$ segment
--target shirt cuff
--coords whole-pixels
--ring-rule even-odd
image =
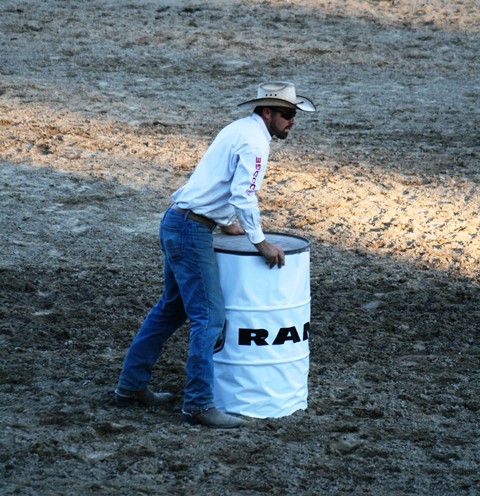
[[[235,208],[238,220],[245,231],[251,243],[255,244],[259,243],[265,239],[264,233],[263,232],[260,221],[260,216],[257,208],[241,209]]]
[[[261,228],[253,230],[249,229],[245,231],[249,239],[252,244],[256,244],[261,242],[265,240],[265,236]]]

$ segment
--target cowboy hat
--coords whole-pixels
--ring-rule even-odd
[[[267,82],[259,85],[257,91],[257,98],[249,100],[238,105],[241,108],[249,108],[253,109],[258,106],[271,106],[291,108],[295,108],[307,112],[312,112],[316,111],[316,108],[312,101],[305,97],[300,95],[296,95],[295,87],[293,83],[287,82]]]

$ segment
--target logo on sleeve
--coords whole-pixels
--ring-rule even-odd
[[[251,183],[247,191],[247,194],[253,194],[256,188],[256,183],[258,175],[261,169],[262,164],[261,163],[261,157],[256,157],[255,162],[255,171],[252,177]]]

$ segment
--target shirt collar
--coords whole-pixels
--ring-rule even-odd
[[[270,142],[272,138],[266,126],[264,120],[257,114],[252,112],[251,116],[258,124],[262,130],[268,142]]]

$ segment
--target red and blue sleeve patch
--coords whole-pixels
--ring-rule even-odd
[[[250,185],[247,191],[247,194],[251,194],[255,192],[256,188],[256,183],[258,175],[260,172],[262,165],[262,161],[261,157],[257,156],[255,160],[255,170],[252,177]]]

